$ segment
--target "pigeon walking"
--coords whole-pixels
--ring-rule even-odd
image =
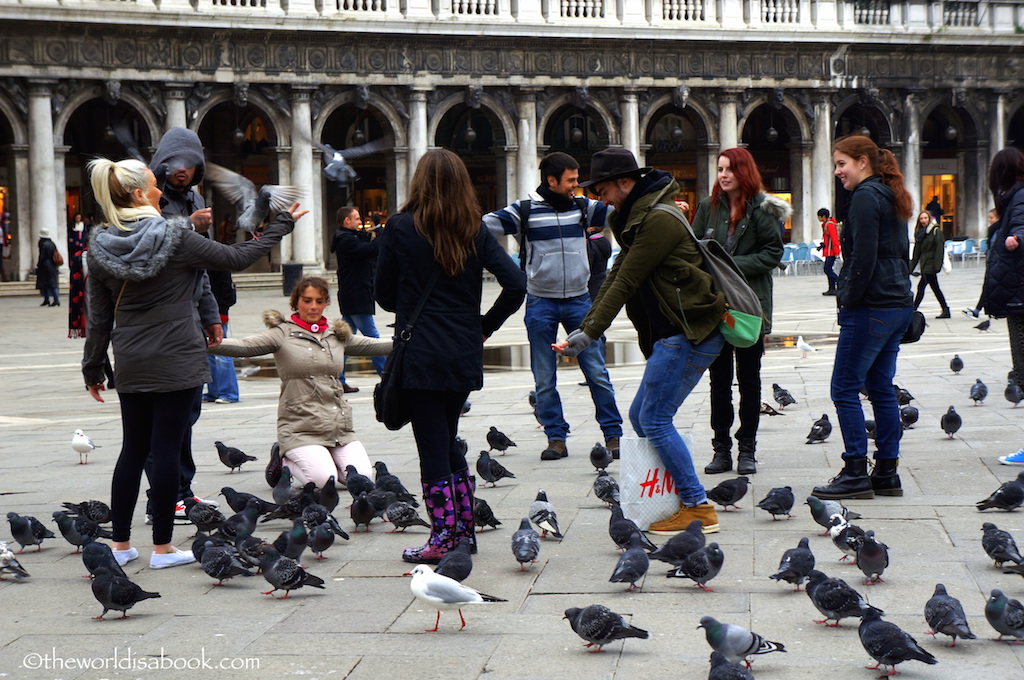
[[[962,371],[964,367],[964,363],[957,353],[950,362],[950,368],[954,374],[958,374]]]
[[[983,383],[981,379],[976,379],[976,383],[970,387],[970,397],[974,402],[975,405],[979,405],[983,403],[988,394],[988,387]]]
[[[781,387],[774,382],[772,386],[773,390],[773,398],[779,405],[780,409],[784,410],[786,406],[797,403],[795,399],[789,391]]]
[[[684,531],[669,538],[666,542],[649,554],[650,559],[658,560],[679,567],[690,554],[706,545],[706,538],[702,530],[702,524],[700,520],[693,520]]]
[[[756,506],[771,514],[773,521],[777,520],[778,516],[786,516],[788,519],[796,517],[790,513],[795,503],[795,498],[790,486],[772,488],[765,497]]]
[[[736,663],[744,661],[748,669],[751,665],[747,657],[775,652],[786,652],[784,644],[767,640],[760,635],[738,625],[722,623],[710,616],[703,616],[698,627],[704,629],[707,642],[713,650],[722,654],[728,662]]]
[[[204,572],[212,578],[217,579],[216,586],[222,586],[224,581],[239,575],[251,576],[252,572],[235,557],[233,552],[224,547],[214,545],[212,541],[207,541],[202,555],[201,564]]]
[[[470,550],[472,541],[469,537],[463,536],[459,540],[455,548],[447,552],[440,560],[435,569],[435,573],[455,580],[461,583],[471,574],[473,566]]]
[[[593,489],[596,497],[610,507],[620,503],[620,489],[616,480],[606,470],[602,469],[599,473],[593,484]]]
[[[103,606],[103,612],[94,620],[102,620],[109,610],[122,611],[122,619],[128,617],[127,611],[140,601],[153,598],[159,598],[160,594],[156,592],[147,592],[127,578],[116,575],[104,567],[100,567],[95,573],[91,586],[92,592],[97,601]]]
[[[706,492],[707,498],[722,506],[724,512],[731,512],[727,506],[732,506],[738,509],[743,509],[736,504],[746,495],[748,488],[749,478],[745,476],[741,476],[736,478],[724,481],[720,483],[712,489]]]
[[[930,628],[930,634],[934,637],[939,633],[950,636],[952,640],[946,647],[955,647],[957,637],[964,639],[976,639],[976,635],[971,632],[961,603],[955,598],[947,594],[944,584],[936,584],[933,595],[927,602],[924,609],[924,617]]]
[[[720,652],[713,651],[710,656],[710,668],[708,680],[754,680],[754,677],[744,665],[729,662]]]
[[[826,413],[821,418],[814,422],[807,436],[806,444],[812,444],[818,442],[823,442],[828,438],[832,430],[832,426]]]
[[[504,478],[515,478],[515,476],[497,461],[492,459],[487,451],[482,450],[479,455],[476,465],[476,469],[481,479],[492,486],[496,486],[497,481]]]
[[[800,585],[805,581],[815,565],[815,558],[809,547],[809,540],[802,536],[796,548],[792,548],[785,551],[780,561],[778,570],[769,576],[770,579],[787,582],[795,585],[797,593],[801,590]]]
[[[532,528],[529,517],[521,520],[520,528],[513,535],[511,541],[511,546],[514,557],[520,564],[520,570],[525,571],[525,563],[535,563],[539,554],[540,548],[540,542],[538,533]]]
[[[602,652],[604,646],[620,639],[631,638],[648,639],[649,635],[648,631],[633,626],[626,623],[622,616],[599,604],[595,604],[582,608],[573,607],[564,611],[564,618],[568,620],[574,632],[586,641],[585,647],[597,647],[589,651],[596,653]]]
[[[367,494],[364,490],[353,502],[350,506],[350,516],[355,526],[354,532],[358,533],[360,524],[365,526],[366,531],[371,532],[370,523],[376,515],[374,508],[368,500]]]
[[[693,552],[673,571],[668,572],[667,577],[689,578],[694,581],[698,587],[708,592],[714,592],[711,588],[707,587],[707,583],[718,575],[724,562],[724,554],[717,543],[711,543]]]
[[[37,545],[37,552],[42,549],[42,542],[47,538],[54,538],[55,534],[47,528],[33,516],[27,515],[22,516],[15,512],[8,512],[7,516],[12,536],[21,548],[17,554],[22,554],[27,546]]]
[[[1024,390],[1012,380],[1009,380],[1004,391],[1004,398],[1013,404],[1013,408],[1016,408],[1021,401],[1024,400]]]
[[[640,532],[636,532],[631,536],[628,548],[621,555],[609,581],[613,583],[629,583],[629,592],[638,589],[636,582],[642,580],[649,569],[650,559],[644,547]]]
[[[517,447],[516,443],[495,427],[491,426],[486,436],[486,440],[491,450],[499,450],[504,456],[509,447]]]
[[[766,402],[762,402],[759,413],[763,415],[774,416],[784,416],[785,414],[777,410],[772,407]]]
[[[236,513],[242,512],[247,506],[250,499],[257,501],[257,507],[258,515],[266,514],[278,508],[277,504],[269,502],[249,493],[236,491],[234,488],[226,486],[221,489],[220,495],[224,496],[229,507]]]
[[[495,516],[491,507],[485,500],[477,496],[474,496],[474,509],[473,507],[474,522],[477,532],[482,531],[486,526],[495,529],[502,524]]]
[[[611,514],[609,520],[609,535],[618,548],[625,549],[629,544],[630,537],[634,533],[639,533],[649,550],[654,550],[655,546],[644,536],[635,522],[625,517],[620,506],[615,505],[611,507]]]
[[[865,537],[865,532],[861,527],[851,524],[839,514],[833,514],[830,519],[831,525],[829,529],[829,534],[834,544],[843,554],[839,561],[845,561],[851,557],[855,557]]]
[[[909,405],[901,407],[899,411],[901,423],[903,429],[914,429],[913,426],[919,419],[919,411],[915,406]]]
[[[288,465],[282,465],[280,477],[277,482],[273,487],[272,496],[274,503],[280,506],[286,503],[290,500],[292,492],[292,478],[291,471]]]
[[[62,503],[66,513],[69,515],[76,515],[85,517],[99,524],[110,522],[111,518],[111,511],[109,506],[104,502],[97,500],[88,500],[80,503],[74,503],[66,502]]]
[[[863,616],[866,610],[874,610],[881,614],[885,612],[867,604],[862,595],[841,579],[827,576],[822,571],[812,570],[808,575],[806,591],[811,602],[825,618],[813,622],[831,627],[839,627],[842,618]],[[829,624],[828,620],[834,620],[835,624]]]
[[[427,565],[416,565],[411,572],[412,578],[410,588],[415,598],[438,610],[434,628],[425,632],[438,632],[441,611],[454,609],[458,611],[461,623],[460,631],[467,625],[461,611],[462,607],[471,604],[506,602],[507,600],[482,593],[453,579],[436,573]]]
[[[76,429],[73,434],[71,445],[72,449],[79,454],[80,458],[79,464],[88,464],[88,454],[98,446],[80,429]]]
[[[210,532],[219,528],[226,518],[217,508],[206,502],[196,501],[195,497],[190,497],[183,500],[186,510],[186,514],[190,522],[194,524],[199,531]]]
[[[215,441],[215,446],[217,450],[220,461],[227,467],[229,467],[229,474],[234,472],[236,469],[240,471],[242,465],[246,462],[258,460],[255,456],[251,456],[236,448],[227,446],[220,441]]]
[[[348,465],[346,468],[346,477],[345,482],[348,491],[354,501],[363,492],[370,493],[375,487],[374,481],[368,477],[358,472],[354,465]]]
[[[590,463],[594,466],[595,470],[603,471],[611,464],[614,459],[611,451],[605,445],[600,442],[596,442],[589,455]]]
[[[1000,589],[993,589],[986,603],[985,610],[985,616],[990,625],[1000,634],[994,641],[1001,641],[1003,636],[1008,635],[1018,639],[1012,643],[1017,645],[1020,640],[1024,640],[1024,606],[1017,599],[1008,599]]]
[[[1021,565],[1024,561],[1013,537],[1009,532],[999,529],[995,524],[987,522],[982,525],[983,536],[982,541],[982,546],[988,556],[992,559],[997,567],[1001,567],[1007,560]]]
[[[0,581],[6,580],[4,577],[8,575],[13,576],[17,579],[28,578],[29,574],[22,566],[16,558],[14,553],[10,550],[6,541],[0,541]]]
[[[382,490],[393,492],[399,500],[405,501],[409,503],[414,507],[419,507],[419,504],[396,475],[390,473],[385,463],[381,461],[377,461],[372,465],[376,471],[375,478],[375,487]]]
[[[973,327],[981,332],[985,332],[990,330],[991,324],[991,319],[986,319]]]
[[[331,475],[325,482],[323,487],[318,490],[318,502],[326,508],[332,514],[341,501],[337,490],[335,476]]]
[[[393,524],[394,528],[386,533],[394,533],[399,530],[404,533],[407,528],[413,526],[422,526],[429,529],[431,527],[430,523],[418,515],[416,510],[408,502],[397,500],[388,505],[386,509],[387,519]]]
[[[882,582],[881,575],[889,564],[888,546],[876,540],[873,530],[868,530],[861,543],[856,553],[856,565],[866,577],[865,585],[869,586],[876,582]]]
[[[556,538],[563,539],[563,535],[559,530],[556,512],[554,506],[549,502],[545,490],[539,490],[535,500],[531,504],[529,510],[529,516],[532,522],[542,531],[541,537],[546,537],[549,531]]]
[[[75,553],[79,552],[81,548],[85,543],[87,538],[103,538],[112,539],[112,533],[100,528],[97,523],[83,516],[70,517],[64,511],[55,511],[52,516],[62,535],[68,542],[76,547]]]
[[[247,506],[239,512],[224,520],[220,526],[220,532],[229,539],[234,540],[239,534],[252,534],[255,530],[259,514],[260,500],[252,496],[247,502]]]
[[[818,524],[826,529],[820,536],[828,535],[828,530],[831,526],[831,515],[838,514],[848,520],[860,519],[861,515],[848,509],[838,501],[832,500],[821,500],[814,496],[808,496],[805,504],[808,505],[813,519]]]
[[[953,435],[962,427],[962,418],[955,410],[954,406],[950,405],[946,413],[941,417],[940,422],[941,428],[947,435],[949,439],[953,439]]]
[[[329,524],[325,522],[314,527],[308,531],[308,547],[314,554],[317,560],[325,559],[322,554],[334,544],[337,535],[334,530]]]
[[[283,531],[273,542],[273,547],[280,555],[297,561],[301,561],[301,555],[308,546],[308,532],[304,523],[301,519],[295,519],[291,529]]]
[[[290,597],[290,591],[307,586],[324,589],[324,581],[315,575],[307,573],[303,567],[295,560],[279,554],[277,550],[268,546],[264,550],[261,566],[264,578],[273,588],[269,591],[260,593],[266,595],[272,594],[278,590],[286,590],[285,595],[279,599],[286,599]]]
[[[988,498],[976,503],[978,511],[983,511],[987,509],[1000,509],[1009,512],[1014,510],[1024,504],[1024,470],[1013,480],[1002,483]]]
[[[866,652],[877,662],[875,666],[868,666],[867,669],[876,670],[881,666],[891,666],[894,670],[889,675],[896,674],[895,665],[910,660],[916,660],[933,666],[939,662],[932,654],[920,647],[914,638],[896,625],[882,620],[880,611],[874,608],[865,610],[858,630],[859,638]]]
[[[110,570],[114,575],[127,577],[121,566],[117,562],[109,545],[96,541],[92,538],[86,537],[86,541],[82,548],[81,555],[83,564],[92,577],[100,567],[104,567]]]

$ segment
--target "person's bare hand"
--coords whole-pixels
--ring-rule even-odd
[[[100,394],[101,391],[105,391],[106,387],[102,384],[88,386],[88,390],[90,395],[98,402],[105,403],[105,401]]]
[[[299,210],[300,204],[297,202],[290,207],[288,211],[292,216],[295,221],[297,221],[303,216],[309,212],[309,210]]]
[[[218,323],[206,327],[205,330],[207,337],[208,348],[214,348],[221,344],[224,337],[223,332],[223,326]]]
[[[551,349],[560,355],[564,353],[567,348],[569,344],[568,341],[563,341],[563,342],[551,344]]]
[[[1019,245],[1019,239],[1015,236],[1008,236],[1005,242],[1005,246],[1007,251],[1012,251],[1016,249]]]
[[[204,208],[194,212],[190,217],[190,220],[196,232],[204,233],[211,227],[213,222],[212,215],[212,208]]]

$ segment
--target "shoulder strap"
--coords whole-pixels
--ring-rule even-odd
[[[668,213],[677,219],[683,224],[690,235],[696,242],[698,240],[691,226],[679,208],[674,203],[671,205],[658,202],[652,208],[652,210],[657,210]]]
[[[526,266],[526,253],[527,227],[532,208],[532,200],[528,198],[519,202],[518,206],[518,210],[520,218],[519,241],[519,261],[521,269],[525,272]]]
[[[407,341],[411,336],[413,328],[419,316],[439,277],[440,269],[435,266],[430,277],[412,314],[406,324],[405,328],[401,333],[402,339]]]
[[[574,201],[581,213],[580,224],[586,228],[588,225],[587,213],[588,205],[588,199],[584,196],[575,196]]]

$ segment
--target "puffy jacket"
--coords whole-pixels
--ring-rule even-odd
[[[724,245],[760,301],[765,320],[762,330],[764,334],[770,333],[773,308],[773,283],[772,274],[782,259],[783,247],[779,226],[780,221],[785,221],[793,213],[789,203],[769,194],[759,193],[747,203],[745,213],[737,224],[730,241],[728,233],[729,221],[728,196],[720,196],[717,206],[713,205],[714,198],[709,196],[699,203],[692,226],[698,238],[712,238]]]
[[[840,242],[837,230],[837,224],[835,218],[829,217],[822,225],[823,234],[822,249],[822,257],[839,257],[841,254]]]
[[[264,322],[270,330],[243,338],[227,338],[209,353],[233,357],[254,356],[273,353],[281,383],[277,419],[277,438],[284,452],[303,446],[316,445],[328,447],[343,446],[357,439],[354,433],[352,409],[344,397],[343,386],[338,377],[344,367],[346,353],[355,356],[378,356],[390,353],[392,340],[353,335],[348,324],[340,319],[334,321],[332,326],[318,333],[307,330],[274,310],[264,313]]]
[[[945,249],[945,244],[944,234],[938,225],[931,225],[922,232],[916,232],[913,254],[909,267],[913,272],[919,263],[921,273],[931,275],[941,272]]]
[[[1004,317],[1010,314],[1024,314],[1024,189],[1018,189],[1008,204],[995,228],[994,234],[991,238],[987,256],[984,288],[985,310],[987,314],[998,317]],[[1021,244],[1012,251],[1006,250],[1005,242],[1008,236],[1017,236]]]

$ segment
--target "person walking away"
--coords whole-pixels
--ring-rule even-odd
[[[838,277],[835,271],[835,263],[841,252],[840,242],[836,221],[830,214],[828,208],[821,208],[817,213],[818,220],[822,225],[823,239],[818,248],[822,251],[822,257],[824,258],[823,271],[828,281],[828,289],[821,295],[830,296],[835,296]]]
[[[49,229],[44,228],[40,230],[40,237],[38,243],[38,257],[36,267],[36,289],[40,291],[44,299],[40,306],[48,306],[59,307],[59,265],[57,260],[60,256],[56,245],[50,238],[51,234]],[[61,258],[60,264],[64,263]]]
[[[915,242],[910,267],[912,275],[921,277],[914,300],[914,308],[918,309],[923,299],[926,287],[930,286],[941,307],[941,312],[935,319],[950,319],[950,311],[945,298],[939,286],[938,275],[941,270],[945,252],[944,235],[937,222],[928,211],[921,211],[918,216],[915,231]],[[914,272],[920,264],[920,273]]]

